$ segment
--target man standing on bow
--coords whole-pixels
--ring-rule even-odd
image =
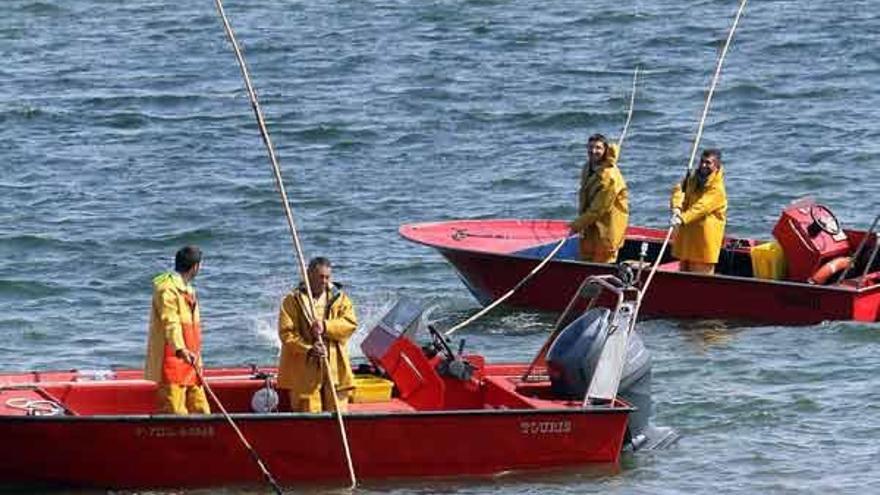
[[[199,272],[202,254],[198,247],[190,245],[180,249],[175,255],[175,271],[160,274],[153,279],[153,292],[145,371],[145,379],[157,382],[157,405],[160,413],[184,415],[191,413],[210,414],[210,408],[195,368],[202,368],[200,314],[195,290],[191,283]]]
[[[334,404],[338,403],[340,412],[346,411],[350,392],[354,389],[354,379],[348,351],[348,340],[357,328],[357,321],[351,300],[341,289],[341,285],[332,282],[332,264],[327,258],[317,257],[310,261],[307,272],[314,308],[313,313],[305,283],[301,283],[297,289],[286,295],[282,302],[279,314],[278,329],[282,346],[278,374],[278,387],[288,390],[291,410],[297,412],[337,411]],[[329,362],[329,372],[324,368]]]
[[[582,170],[579,194],[578,216],[570,225],[571,232],[581,234],[579,249],[581,261],[600,263],[615,263],[619,250],[623,246],[628,220],[628,191],[626,183],[617,164],[619,149],[618,145],[612,144],[601,134],[595,134],[589,137],[587,145],[587,161]]]
[[[721,158],[721,151],[717,149],[705,149],[702,154],[698,168],[673,189],[671,201],[672,215],[670,225],[678,228],[673,247],[673,254],[680,262],[680,271],[708,274],[714,274],[723,241],[726,220],[727,202]]]

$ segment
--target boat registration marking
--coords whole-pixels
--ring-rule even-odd
[[[141,438],[170,438],[193,437],[205,438],[208,437],[214,437],[215,433],[213,426],[199,426],[177,427],[154,426],[150,427],[138,427],[135,431],[135,436]]]
[[[526,435],[565,434],[571,433],[572,428],[571,421],[565,420],[561,420],[557,421],[521,421],[519,426],[521,434]]]

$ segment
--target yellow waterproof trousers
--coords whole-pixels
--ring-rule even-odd
[[[599,263],[615,263],[617,259],[618,253],[618,249],[609,249],[603,246],[598,246],[595,241],[582,238],[579,241],[579,253],[581,261]]]
[[[196,414],[210,414],[210,407],[204,390],[202,386],[189,386],[170,384],[160,384],[157,390],[157,403],[159,413],[166,414],[186,415],[191,413]]]
[[[331,388],[322,386],[319,390],[309,395],[299,394],[289,389],[289,395],[292,412],[304,412],[317,413],[325,411],[332,412],[336,412],[335,404],[331,393]],[[345,390],[336,394],[340,411],[344,413],[348,410],[349,393]]]

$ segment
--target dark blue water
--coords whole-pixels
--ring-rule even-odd
[[[736,1],[682,1],[507,2],[486,0],[424,2],[227,0],[226,8],[245,50],[276,146],[307,255],[327,255],[335,261],[337,279],[347,284],[364,322],[402,294],[439,307],[435,315],[450,326],[478,308],[438,254],[397,237],[400,223],[455,218],[572,218],[586,135],[596,132],[617,136],[625,119],[633,68],[641,67],[634,117],[620,164],[630,186],[633,225],[665,226],[669,189],[683,174],[717,55],[738,6]],[[177,247],[198,242],[207,254],[198,282],[206,327],[206,360],[211,366],[276,361],[275,318],[280,299],[299,277],[270,170],[234,59],[211,1],[3,1],[0,11],[0,370],[133,367],[142,365],[152,274],[168,268]],[[616,474],[589,470],[482,480],[367,485],[362,492],[563,493],[866,493],[880,488],[880,388],[874,372],[880,367],[880,327],[840,322],[804,328],[756,327],[658,321],[640,326],[653,353],[658,422],[681,430],[683,439],[669,451],[627,457]],[[723,148],[730,202],[729,234],[766,238],[784,204],[809,193],[829,205],[846,227],[865,227],[880,210],[880,4],[875,0],[821,2],[751,1],[727,60],[705,131],[704,145]],[[462,331],[470,348],[494,358],[526,359],[538,348],[554,315],[498,311]]]

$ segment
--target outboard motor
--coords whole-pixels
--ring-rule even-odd
[[[562,331],[550,348],[547,355],[547,367],[553,392],[560,396],[581,400],[586,394],[611,326],[611,311],[604,308],[595,308],[583,314]],[[651,384],[651,357],[640,336],[633,332],[627,342],[626,358],[618,395],[638,409],[630,414],[627,439],[637,449],[636,442],[649,426],[653,408],[650,392]]]

